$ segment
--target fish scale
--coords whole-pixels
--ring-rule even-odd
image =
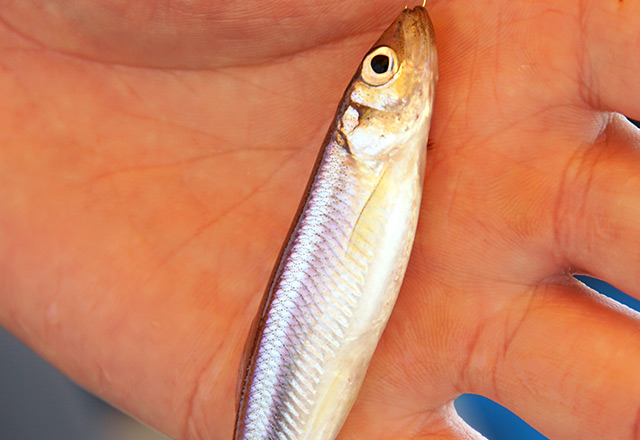
[[[293,330],[292,345],[304,347],[309,345],[322,348],[320,363],[325,363],[335,356],[335,350],[340,350],[340,326],[346,326],[347,312],[352,315],[358,304],[351,299],[358,293],[357,278],[361,278],[365,268],[340,254],[347,248],[347,233],[337,234],[332,233],[342,229],[339,222],[335,222],[327,216],[328,206],[336,205],[333,199],[356,198],[352,193],[334,189],[355,182],[361,182],[360,178],[353,173],[320,174],[331,177],[317,180],[318,191],[313,194],[309,202],[309,209],[301,219],[301,232],[291,251],[291,264],[285,265],[279,289],[275,293],[272,305],[272,319],[280,321],[279,329],[283,334],[286,328]],[[264,342],[265,353],[260,355],[256,376],[257,381],[265,382],[262,390],[280,388],[281,392],[270,396],[271,400],[278,398],[284,402],[278,413],[283,417],[292,420],[297,419],[286,409],[290,407],[297,408],[290,398],[289,388],[304,390],[307,396],[319,381],[319,375],[306,368],[303,357],[299,357],[294,370],[287,380],[289,387],[284,387],[277,381],[282,374],[266,374],[278,370],[289,363],[280,355],[283,336],[267,332]],[[337,289],[330,289],[318,284],[307,285],[304,281],[328,279],[334,273],[351,275],[352,283],[341,283],[342,290],[337,295]],[[340,245],[323,248],[317,244],[321,241],[317,233],[318,225],[324,225]],[[328,161],[326,168],[333,168],[346,157],[346,152],[338,145],[329,146],[332,160]],[[255,405],[253,417],[260,418],[266,426],[270,424],[270,405]],[[288,313],[298,316],[298,320],[287,318]],[[342,214],[357,217],[358,211]],[[345,224],[352,224],[355,218],[345,220]],[[357,191],[362,199],[366,200],[362,191]],[[350,206],[354,205],[354,200],[347,200]],[[292,429],[301,429],[296,425],[292,425]],[[274,328],[267,323],[266,329]]]

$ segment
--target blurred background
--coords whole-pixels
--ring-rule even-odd
[[[23,440],[167,440],[168,438],[137,422],[77,386],[9,334],[0,329],[0,439]],[[473,395],[463,395],[456,400],[455,405],[458,411],[465,420],[490,440],[540,440],[545,438],[510,411],[484,397]],[[640,301],[630,297],[601,281],[585,277],[577,277],[589,286],[640,312]]]

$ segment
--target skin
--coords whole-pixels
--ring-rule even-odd
[[[211,2],[203,1],[4,1],[0,8],[0,323],[80,384],[169,435],[184,439],[230,439],[232,433],[237,372],[244,340],[335,107],[363,54],[406,3],[392,0]],[[455,415],[451,401],[463,391],[484,394],[515,411],[551,439],[640,439],[640,315],[586,290],[570,274],[592,273],[640,299],[640,134],[614,110],[640,120],[640,2],[631,0],[495,1],[432,1],[427,5],[436,30],[440,70],[420,224],[406,280],[359,397],[339,439],[455,439],[479,437]]]

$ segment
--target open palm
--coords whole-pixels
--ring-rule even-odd
[[[237,377],[243,342],[338,100],[365,51],[405,4],[390,0],[331,2],[281,0],[272,2],[156,1],[44,2],[0,2],[0,322],[85,387],[172,436],[187,439],[230,439]],[[583,288],[569,276],[576,272],[591,273],[640,298],[640,135],[617,111],[640,118],[640,45],[640,3],[627,0],[462,2],[435,0],[428,5],[438,40],[440,78],[434,114],[421,219],[405,283],[358,400],[341,435],[341,439],[472,438],[476,435],[457,418],[450,402],[463,391],[484,394],[513,409],[551,438],[640,438],[640,316]]]

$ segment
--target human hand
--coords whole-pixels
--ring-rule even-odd
[[[405,4],[396,1],[235,3],[104,0],[100,2],[12,2],[0,8],[0,175],[4,179],[0,196],[0,322],[85,387],[173,437],[196,439],[230,439],[240,352],[266,283],[339,98],[366,50]],[[640,317],[586,290],[569,276],[576,272],[592,273],[637,297],[640,227],[638,132],[611,110],[639,119],[638,53],[640,5],[632,1],[468,2],[434,0],[427,5],[436,30],[440,69],[421,219],[412,258],[399,299],[341,438],[472,438],[476,435],[454,415],[451,401],[461,392],[481,393],[509,407],[551,438],[633,438],[640,435],[640,379],[636,373],[640,357]]]

